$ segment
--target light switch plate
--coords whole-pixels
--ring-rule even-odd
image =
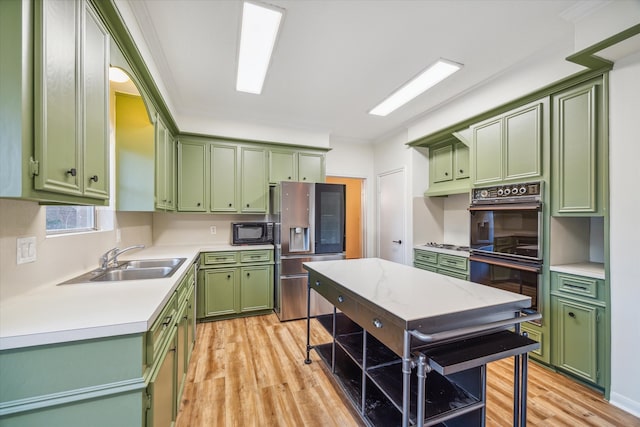
[[[36,239],[35,235],[30,237],[18,238],[17,241],[17,264],[22,264],[36,261]]]

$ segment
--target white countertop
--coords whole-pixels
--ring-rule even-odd
[[[273,249],[273,245],[236,246],[223,244],[217,245],[154,246],[131,254],[124,254],[119,260],[164,258],[177,257],[187,259],[170,278],[114,282],[99,282],[59,285],[54,284],[41,286],[23,294],[0,300],[0,350],[128,334],[143,333],[149,329],[189,268],[201,252],[264,249]]]
[[[582,263],[576,263],[556,265],[551,265],[549,270],[553,271],[566,273],[589,277],[604,280],[605,276],[604,263],[584,262]]]
[[[423,244],[421,245],[414,245],[414,249],[424,250],[428,251],[441,253],[468,258],[470,254],[468,250],[455,250],[435,247],[433,246],[428,246]]]
[[[481,309],[510,305],[527,308],[531,305],[530,297],[490,287],[400,264],[376,258],[365,258],[336,261],[306,262],[304,265],[407,322],[428,318],[432,318]]]

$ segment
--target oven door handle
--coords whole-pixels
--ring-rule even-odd
[[[471,205],[469,208],[470,211],[511,211],[516,210],[520,211],[525,210],[540,211],[542,206],[540,203],[507,203],[503,204],[479,204]]]
[[[469,257],[469,261],[474,261],[503,267],[508,268],[512,268],[537,273],[541,273],[541,266],[537,264],[535,265],[526,264],[522,263],[518,263],[506,260],[499,259],[487,257],[471,254]]]

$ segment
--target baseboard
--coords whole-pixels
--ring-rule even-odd
[[[610,397],[610,403],[615,406],[637,417],[640,417],[640,402],[632,400],[627,397],[615,392],[611,392]]]

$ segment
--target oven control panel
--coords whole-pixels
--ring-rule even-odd
[[[530,182],[528,183],[521,183],[479,188],[472,189],[472,203],[515,203],[522,202],[541,201],[542,182]]]

